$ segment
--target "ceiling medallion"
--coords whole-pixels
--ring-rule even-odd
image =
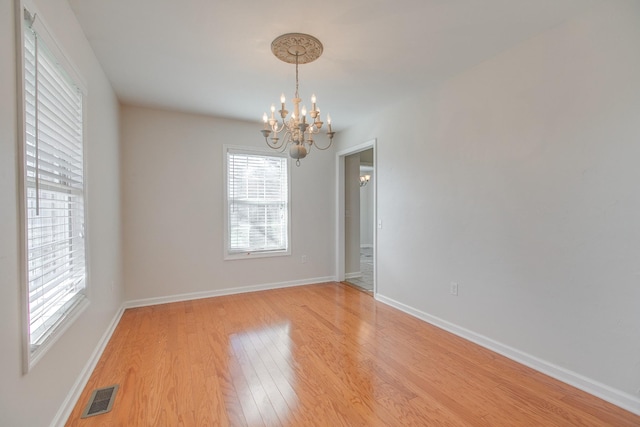
[[[272,42],[271,47],[272,52],[278,59],[291,64],[295,64],[297,59],[298,64],[304,64],[312,62],[321,56],[323,52],[323,44],[316,38],[309,35],[298,33],[288,33],[278,37]]]
[[[311,108],[309,112],[304,105],[300,108],[298,69],[299,64],[304,64],[312,62],[320,57],[323,52],[322,43],[316,38],[307,34],[295,33],[288,33],[278,37],[271,43],[271,50],[278,59],[296,66],[296,81],[295,92],[293,100],[294,110],[287,120],[289,113],[286,109],[284,93],[280,97],[281,108],[278,112],[280,116],[280,121],[275,117],[276,107],[272,103],[270,118],[265,112],[263,116],[264,127],[261,131],[268,146],[282,152],[289,146],[289,155],[296,160],[296,165],[300,166],[300,159],[305,158],[313,146],[320,150],[326,150],[331,146],[334,135],[331,126],[331,118],[327,114],[327,135],[329,139],[329,144],[323,147],[319,146],[312,137],[318,134],[323,124],[320,117],[320,110],[317,106],[315,94],[311,96]],[[282,140],[277,136],[283,132]],[[310,117],[307,122],[307,111]]]

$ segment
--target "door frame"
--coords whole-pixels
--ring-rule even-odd
[[[373,167],[374,171],[373,188],[373,279],[373,292],[375,296],[377,292],[377,184],[378,180],[377,161],[377,138],[373,139],[349,148],[336,152],[336,229],[336,258],[335,262],[336,268],[336,277],[337,281],[345,281],[345,262],[346,250],[345,227],[345,157],[368,149],[373,148]]]

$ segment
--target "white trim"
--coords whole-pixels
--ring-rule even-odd
[[[27,374],[41,359],[53,345],[67,330],[87,308],[90,304],[90,300],[84,294],[75,304],[72,308],[67,311],[51,330],[50,334],[46,337],[40,346],[33,352],[28,349],[27,359],[25,362],[27,370],[22,373]],[[27,334],[26,339],[28,344],[30,338]]]
[[[377,171],[377,138],[373,139],[349,148],[336,152],[336,219],[335,238],[336,244],[335,251],[336,275],[337,281],[343,281],[346,279],[345,268],[345,179],[345,156],[353,154],[373,148],[373,164],[374,172]],[[377,289],[377,184],[378,180],[376,178],[373,182],[373,248],[373,294],[376,295]]]
[[[375,246],[372,244],[361,244],[360,247],[361,249],[366,248],[372,248]]]
[[[21,0],[15,0],[15,35],[16,43],[15,47],[16,57],[16,85],[18,106],[17,110],[18,148],[18,168],[19,172],[17,205],[19,210],[19,218],[20,235],[19,242],[20,256],[19,260],[20,266],[21,309],[22,367],[22,374],[29,373],[30,355],[29,307],[28,276],[27,224],[26,195],[25,169],[26,147],[26,127],[25,100],[24,91],[25,85],[24,72],[24,39],[23,4]]]
[[[52,427],[64,426],[79,399],[91,376],[119,322],[123,314],[125,309],[123,304],[116,313],[105,332],[101,338],[91,356],[70,390],[55,416],[50,425]]]
[[[132,308],[192,300],[238,294],[259,291],[276,289],[299,286],[303,286],[321,283],[332,282],[336,282],[335,277],[328,276],[326,277],[312,278],[283,282],[255,285],[198,292],[172,295],[170,296],[149,298],[127,301],[124,304],[124,308]]]
[[[472,331],[379,294],[375,294],[375,299],[410,315],[497,353],[572,386],[640,416],[640,398],[625,392],[618,390],[594,380],[514,348]]]
[[[620,391],[553,364],[446,321],[379,294],[375,294],[375,299],[410,315],[500,354],[513,360],[575,387],[638,415],[640,415],[640,399],[632,395]],[[323,277],[311,279],[249,286],[243,287],[176,295],[172,296],[135,300],[124,302],[114,317],[54,418],[50,425],[52,427],[64,426],[102,355],[123,314],[126,309],[175,302],[265,290],[299,286],[336,281],[334,277]]]
[[[87,141],[88,90],[86,82],[79,70],[67,54],[58,39],[47,24],[46,20],[40,13],[33,0],[14,0],[15,13],[16,85],[18,107],[17,114],[17,121],[19,149],[18,157],[20,178],[18,184],[18,195],[20,235],[20,272],[21,294],[22,373],[26,375],[44,356],[48,350],[68,328],[84,311],[90,303],[91,290],[89,242],[88,194]],[[36,17],[32,27],[42,39],[58,64],[82,93],[82,134],[84,225],[85,235],[84,239],[85,261],[85,284],[82,293],[84,295],[74,307],[70,309],[58,323],[36,351],[32,352],[30,346],[30,329],[28,270],[28,250],[27,245],[28,225],[26,204],[27,190],[25,167],[26,150],[25,101],[24,92],[25,88],[24,21],[24,9]]]
[[[291,225],[292,221],[291,210],[291,185],[292,181],[291,174],[291,159],[286,154],[262,147],[243,146],[239,145],[223,144],[223,165],[222,169],[223,173],[223,204],[224,208],[223,217],[223,260],[228,261],[257,258],[284,256],[290,256],[292,252]],[[229,253],[229,211],[227,157],[230,150],[237,151],[246,154],[254,154],[285,158],[287,167],[287,245],[286,250],[245,252]]]
[[[355,272],[351,273],[347,273],[345,274],[345,278],[346,280],[351,279],[360,278],[362,277],[362,273],[360,272]]]
[[[323,277],[292,281],[224,289],[175,295],[171,296],[125,301],[115,315],[80,374],[73,385],[51,423],[50,427],[60,427],[64,426],[79,399],[116,328],[123,314],[126,309],[176,302],[243,293],[299,286],[330,282],[335,282],[335,277]]]

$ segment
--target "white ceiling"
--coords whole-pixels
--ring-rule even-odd
[[[306,103],[313,92],[323,113],[330,113],[338,130],[372,111],[442,79],[460,72],[562,22],[587,6],[588,0],[327,0],[318,2],[233,0],[68,0],[118,96],[123,103],[152,106],[260,122],[262,113],[278,100],[283,90],[288,99],[292,97],[295,84],[295,66],[282,62],[272,55],[270,45],[274,38],[287,32],[304,32],[319,38],[324,46],[324,53],[317,61],[300,66],[300,95]]]

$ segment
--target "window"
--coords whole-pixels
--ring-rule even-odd
[[[289,197],[288,158],[284,155],[263,152],[263,151],[226,147],[226,258],[230,259],[254,256],[285,255],[289,254]]]
[[[42,354],[55,335],[65,327],[85,300],[86,272],[85,264],[83,126],[83,92],[61,65],[61,57],[52,53],[56,43],[50,43],[50,37],[42,25],[35,26],[34,15],[25,10],[23,26],[22,55],[24,63],[22,87],[23,110],[22,172],[24,237],[25,283],[27,358],[27,370]]]

